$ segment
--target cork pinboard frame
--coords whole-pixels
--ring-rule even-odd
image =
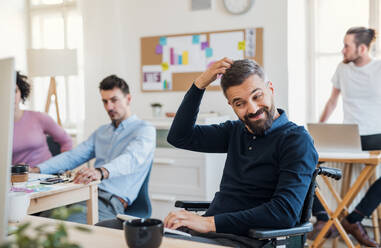
[[[172,55],[174,50],[170,48],[170,40],[179,48],[184,41],[189,40],[196,46],[200,45],[200,49],[205,51],[206,57],[209,51],[218,51],[217,47],[220,46],[220,52],[214,56],[222,55],[215,59],[226,57],[232,57],[228,55],[230,54],[243,53],[242,58],[253,59],[263,66],[263,28],[252,28],[248,29],[241,29],[193,33],[144,37],[141,38],[141,90],[144,92],[160,92],[183,91],[188,90],[193,81],[207,68],[202,65],[206,64],[203,57],[191,58],[193,55],[192,51],[183,51],[187,48],[183,49],[182,55]],[[185,71],[177,70],[169,72],[171,68],[180,68],[182,64],[176,64],[188,62],[193,60],[194,68]],[[213,84],[206,89],[209,90],[220,90],[219,84]],[[239,34],[243,41],[238,42],[232,40]],[[170,80],[164,80],[165,76],[171,74]],[[213,42],[220,37],[220,42]],[[196,69],[199,61],[201,65]],[[216,49],[212,46],[216,43]],[[171,54],[167,56],[169,49]],[[149,70],[157,70],[153,73]],[[151,83],[153,79],[156,83]],[[203,44],[207,46],[203,48]],[[204,51],[197,51],[203,53]]]

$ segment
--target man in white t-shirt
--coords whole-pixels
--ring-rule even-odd
[[[342,51],[344,59],[338,66],[332,80],[333,86],[331,95],[326,104],[319,121],[324,122],[330,117],[336,106],[340,94],[342,94],[344,118],[343,122],[358,124],[361,137],[362,146],[363,150],[381,150],[381,60],[372,58],[369,53],[372,44],[375,40],[375,30],[362,27],[353,27],[348,30],[344,38],[344,47]],[[378,179],[372,186],[353,212],[343,219],[342,224],[345,230],[352,235],[363,245],[373,247],[378,247],[378,244],[367,235],[365,230],[361,224],[363,218],[370,215],[380,202],[379,194],[381,191],[381,179]],[[308,235],[310,239],[314,239],[328,220],[328,217],[321,203],[315,198],[313,209],[313,213],[316,217],[317,221],[314,226],[314,231]],[[332,227],[326,236],[334,236],[338,232]]]

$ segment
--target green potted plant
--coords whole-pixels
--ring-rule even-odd
[[[0,245],[0,248],[69,248],[80,248],[81,246],[77,244],[70,242],[68,238],[68,233],[66,225],[62,222],[59,222],[51,224],[44,224],[33,227],[33,232],[28,231],[32,228],[30,221],[26,223],[21,224],[12,234],[8,242]],[[70,215],[76,213],[84,211],[81,207],[75,206],[69,208],[63,207],[53,210],[51,217],[55,219],[66,220]],[[90,229],[86,228],[82,226],[74,226],[75,229],[86,232],[90,232]]]

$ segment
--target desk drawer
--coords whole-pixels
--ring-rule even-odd
[[[205,182],[204,181],[205,168],[203,160],[195,159],[192,160],[183,158],[157,158],[155,157],[152,170],[150,181],[150,192],[163,193],[167,193],[191,195],[204,195]]]

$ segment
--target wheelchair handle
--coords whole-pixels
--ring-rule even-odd
[[[323,168],[322,166],[317,168],[318,172],[318,175],[323,175],[329,177],[330,177],[336,180],[340,180],[342,177],[342,171],[340,169],[324,167]]]

